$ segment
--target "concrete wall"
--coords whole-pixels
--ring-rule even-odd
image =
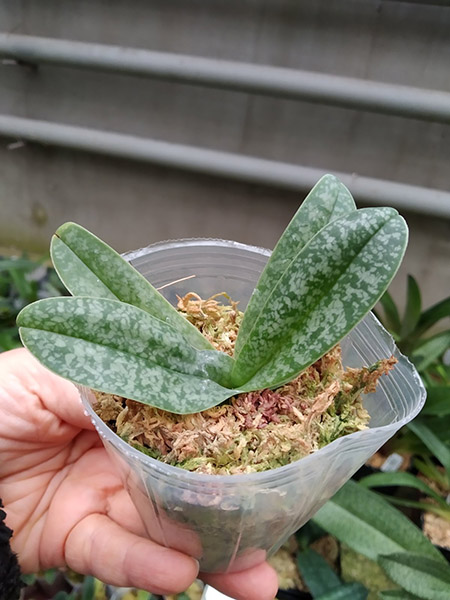
[[[0,113],[79,125],[263,157],[320,168],[325,172],[344,171],[446,190],[450,189],[450,126],[321,105],[130,77],[46,66],[37,69],[6,64],[0,65]],[[38,0],[0,0],[0,31],[136,47],[290,67],[434,89],[450,91],[450,9],[437,5],[374,0],[187,0]],[[0,246],[19,245],[36,251],[45,247],[52,232],[64,220],[75,220],[95,231],[119,250],[135,248],[160,239],[197,236],[222,237],[272,247],[300,201],[300,195],[123,161],[31,145],[19,148],[9,146],[14,140],[0,139]],[[399,295],[407,272],[415,273],[422,285],[426,304],[441,298],[450,291],[450,222],[406,214],[411,228],[410,249],[394,289]]]

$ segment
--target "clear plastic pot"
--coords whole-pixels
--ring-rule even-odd
[[[401,427],[417,415],[425,399],[425,392],[420,379],[412,364],[396,349],[392,339],[373,315],[369,314],[342,343],[344,364],[355,367],[372,364],[377,360],[394,354],[399,360],[394,370],[379,382],[377,392],[366,396],[364,402],[371,416],[370,428],[338,439],[319,451],[294,463],[267,472],[217,476],[192,473],[157,461],[130,447],[104,424],[92,410],[93,393],[81,387],[82,400],[93,420],[108,452],[120,470],[125,484],[145,524],[149,537],[160,544],[182,551],[197,558],[204,572],[238,571],[260,562],[279,548],[285,539],[307,521],[352,475],[367,459]],[[177,296],[193,291],[205,298],[225,290],[244,309],[270,253],[264,249],[221,240],[183,240],[157,244],[128,254],[126,258],[174,304]],[[164,286],[191,274],[194,278]]]

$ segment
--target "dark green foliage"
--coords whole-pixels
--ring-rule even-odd
[[[450,507],[444,498],[437,493],[421,479],[410,473],[404,472],[379,472],[361,479],[359,484],[367,488],[382,488],[388,486],[402,486],[416,489],[422,493],[427,499],[427,501],[416,501],[405,498],[393,497],[386,495],[385,498],[395,504],[419,509],[434,513],[445,518],[450,521]],[[440,481],[448,485],[445,477],[438,470]],[[428,475],[428,479],[435,480],[435,477]],[[427,470],[427,464],[424,469]]]
[[[314,522],[356,551],[375,561],[380,554],[393,553],[411,550],[439,561],[445,561],[440,553],[412,522],[405,516],[375,493],[350,480],[339,491],[313,518]]]
[[[380,593],[380,598],[383,600],[396,600],[394,599],[401,600],[418,600],[418,597],[412,595],[408,593],[403,590],[387,590]]]
[[[60,282],[53,268],[47,265],[47,257],[36,260],[30,259],[24,255],[20,258],[14,258],[0,257],[0,352],[12,349],[21,346],[16,325],[16,318],[21,309],[30,303],[39,299],[57,296],[65,293],[64,288]]]
[[[314,598],[318,597],[340,586],[341,582],[339,578],[323,557],[313,550],[309,549],[298,554],[297,559],[298,566],[303,579]]]
[[[415,279],[409,275],[408,282],[406,307],[402,318],[389,292],[385,293],[380,301],[384,313],[381,319],[394,337],[398,346],[414,363],[420,374],[427,389],[427,400],[421,415],[400,432],[396,439],[390,445],[393,451],[411,453],[419,457],[419,465],[424,466],[424,460],[435,459],[441,463],[447,474],[446,486],[447,490],[450,470],[450,366],[445,363],[445,354],[450,348],[450,330],[443,330],[442,320],[450,316],[450,297],[445,299],[422,311],[421,295],[419,287]],[[436,476],[440,479],[438,470],[429,468],[425,465],[429,478],[436,481]],[[437,327],[437,332],[432,334],[429,332],[432,327]]]
[[[318,596],[314,600],[366,600],[368,596],[368,590],[364,586],[359,583],[355,583],[343,584],[336,588],[322,595]]]
[[[448,600],[450,597],[450,567],[430,558],[411,553],[398,553],[379,557],[379,562],[390,578],[409,592],[417,595],[426,600]]]
[[[442,331],[434,335],[430,335],[430,329],[439,324],[442,319],[450,316],[450,297],[445,299],[422,311],[421,293],[417,281],[409,274],[408,281],[406,307],[402,317],[389,291],[385,292],[380,301],[384,313],[377,315],[391,333],[401,351],[406,354],[417,364],[420,371],[424,370],[441,357],[445,350],[450,347],[450,331]]]
[[[349,482],[314,516],[314,522],[318,524],[354,550],[378,562],[390,579],[405,589],[397,591],[389,590],[381,594],[381,598],[398,598],[407,600],[417,598],[428,600],[442,600],[450,598],[450,567],[443,557],[412,523],[397,510],[387,504],[385,500],[354,482]],[[409,486],[412,482],[410,474],[380,474],[377,480],[376,476],[368,477],[366,483],[376,481],[391,484],[394,478],[404,478]],[[323,596],[323,600],[329,596]]]

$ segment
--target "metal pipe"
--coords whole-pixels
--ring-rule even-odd
[[[450,93],[333,75],[284,68],[169,53],[155,52],[146,50],[4,33],[0,35],[0,57],[31,63],[42,63],[156,78],[165,80],[266,95],[321,103],[325,104],[445,123],[450,123]]]
[[[116,133],[36,120],[27,119],[0,114],[0,136],[105,155],[135,160],[196,173],[222,177],[234,180],[270,186],[291,191],[302,191],[311,188],[324,173],[324,170],[247,156]],[[450,218],[450,193],[443,191],[344,173],[334,172],[351,190],[358,202],[365,204],[390,205],[402,210],[411,211]]]
[[[450,0],[386,0],[393,3],[397,3],[418,4],[427,7],[433,6],[434,7],[448,6],[450,4]]]

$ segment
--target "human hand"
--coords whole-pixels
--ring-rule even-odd
[[[32,572],[53,567],[67,566],[79,573],[91,574],[107,583],[144,589],[160,595],[184,591],[198,575],[198,564],[194,559],[174,550],[160,546],[147,538],[143,524],[106,453],[89,418],[85,416],[75,386],[47,371],[24,348],[0,354],[0,495],[7,511],[7,523],[14,531],[12,544],[24,572]],[[273,600],[277,589],[276,573],[265,562],[240,573],[199,576],[205,581],[236,600]]]

